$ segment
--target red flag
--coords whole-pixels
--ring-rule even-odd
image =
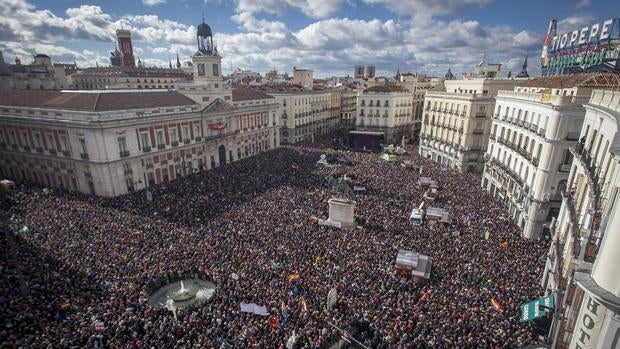
[[[279,321],[277,317],[273,316],[271,317],[270,317],[268,321],[269,325],[273,328],[278,328],[279,326]]]

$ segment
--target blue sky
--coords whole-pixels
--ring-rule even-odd
[[[450,66],[457,74],[468,72],[486,54],[489,61],[502,63],[504,73],[518,71],[526,54],[530,55],[530,74],[538,74],[537,61],[550,16],[559,19],[558,31],[563,32],[619,15],[617,2],[590,0],[543,1],[445,0],[136,0],[113,1],[31,0],[0,0],[0,47],[6,60],[13,60],[16,55],[27,63],[34,52],[49,54],[55,62],[77,62],[79,66],[107,65],[109,53],[114,47],[114,30],[122,25],[132,31],[135,54],[150,66],[167,66],[169,57],[174,58],[177,52],[185,62],[195,51],[195,27],[201,22],[202,12],[214,31],[214,40],[223,59],[224,73],[233,68],[247,69],[263,73],[271,69],[290,72],[293,66],[315,69],[315,76],[343,75],[352,74],[354,64],[375,64],[379,73],[392,74],[397,69],[432,75],[444,74]]]

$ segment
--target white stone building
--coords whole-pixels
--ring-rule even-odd
[[[279,107],[279,116],[280,136],[281,144],[293,144],[304,141],[313,141],[319,137],[327,134],[338,128],[340,116],[339,113],[340,106],[336,104],[339,99],[332,96],[335,93],[339,93],[339,91],[326,90],[320,91],[305,91],[280,88],[282,89],[267,91],[270,95],[274,96]]]
[[[515,84],[514,80],[497,80],[481,78],[460,80],[447,80],[443,81],[445,91],[428,90],[424,98],[423,123],[419,151],[421,155],[434,161],[462,171],[482,172],[484,165],[483,155],[487,148],[491,124],[491,118],[495,102],[494,97],[500,89],[511,89]]]
[[[93,89],[97,90],[108,89],[175,89],[177,86],[177,82],[190,79],[191,75],[186,73],[181,69],[155,68],[125,67],[101,67],[99,68],[89,68],[83,69],[70,76],[72,84],[72,88],[79,89]]]
[[[14,64],[4,63],[4,59],[0,60],[0,89],[5,90],[9,89],[26,90],[34,89],[39,90],[50,90],[66,88],[71,88],[70,84],[66,80],[66,76],[60,74],[64,74],[65,70],[57,70],[52,63],[51,58],[44,54],[38,54],[34,56],[32,64],[26,65],[21,62],[17,57]]]
[[[352,127],[355,125],[355,121],[357,112],[357,102],[358,90],[343,90],[341,94],[341,101],[340,124],[348,127]]]
[[[523,235],[528,238],[538,238],[548,231],[552,218],[557,217],[562,199],[561,194],[566,188],[572,157],[569,149],[578,138],[585,112],[582,105],[587,102],[593,89],[605,84],[599,74],[582,74],[573,76],[539,78],[527,81],[520,81],[513,91],[500,91],[496,98],[496,103],[490,140],[486,156],[486,163],[482,181],[482,187],[505,202],[508,211],[523,231]]]
[[[620,91],[594,90],[588,103],[584,104],[585,116],[578,142],[573,142],[570,150],[574,156],[566,188],[562,193],[564,198],[555,227],[554,236],[548,255],[542,283],[546,293],[555,295],[556,307],[550,334],[555,347],[582,348],[618,348],[620,332],[620,253],[620,168]],[[620,76],[615,76],[615,88],[620,87]]]
[[[414,93],[405,89],[401,86],[387,85],[370,87],[362,91],[358,92],[357,111],[357,116],[355,122],[355,129],[359,131],[384,132],[386,144],[399,144],[411,141],[414,134],[415,116],[415,110],[421,101],[414,99]]]

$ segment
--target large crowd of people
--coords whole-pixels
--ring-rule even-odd
[[[449,170],[416,155],[414,149],[388,163],[376,154],[350,152],[316,146],[283,147],[208,171],[149,188],[152,200],[142,191],[111,199],[21,186],[9,207],[3,207],[11,234],[0,234],[0,246],[6,253],[0,254],[0,346],[4,348],[250,348],[327,348],[342,338],[353,338],[369,348],[516,348],[537,342],[530,324],[519,323],[519,305],[541,296],[540,281],[548,243],[523,239],[501,203],[480,189],[479,176]],[[196,274],[217,284],[214,296],[208,302],[181,310],[176,323],[169,310],[150,307],[148,297],[163,280],[179,279]],[[327,183],[329,178],[346,174],[367,190],[355,195],[359,228],[343,230],[319,225],[311,217],[328,218],[328,199],[337,195]],[[448,209],[454,217],[452,225],[410,225],[409,212],[421,202],[424,190],[418,185],[419,171],[402,167],[401,160],[411,160],[422,167],[422,174],[437,180],[441,186],[434,205]],[[432,278],[425,284],[417,284],[394,268],[398,249],[414,250],[433,257]],[[335,166],[316,166],[316,162],[323,153],[336,155],[352,163]],[[267,317],[239,311],[241,302],[267,306]],[[335,287],[339,299],[334,307],[327,310],[327,293]]]

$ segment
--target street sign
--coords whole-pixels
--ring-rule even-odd
[[[521,305],[521,315],[520,322],[526,322],[541,317],[545,315],[545,309],[540,309],[540,305],[549,308],[555,308],[554,296],[550,295]]]

